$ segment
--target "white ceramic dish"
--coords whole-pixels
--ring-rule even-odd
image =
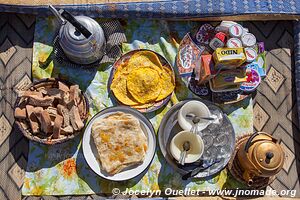
[[[109,180],[116,181],[123,181],[131,179],[143,173],[148,167],[151,163],[155,153],[156,145],[156,139],[155,135],[154,130],[151,124],[142,114],[135,110],[128,107],[120,106],[116,107],[112,107],[104,110],[95,115],[89,122],[85,130],[82,143],[83,153],[86,160],[91,169],[97,174],[102,177]],[[97,119],[105,117],[118,111],[127,113],[131,114],[140,120],[141,127],[144,133],[148,139],[148,149],[146,153],[144,161],[140,164],[135,166],[130,167],[114,175],[110,175],[106,173],[101,169],[100,164],[98,160],[98,155],[97,150],[92,138],[91,133],[91,129],[92,125]]]
[[[179,124],[183,130],[190,131],[191,129],[194,124],[190,118],[186,118],[186,115],[191,113],[194,114],[199,117],[211,117],[211,114],[207,106],[203,103],[199,101],[191,100],[193,101],[189,101],[183,105],[180,109],[178,113],[178,122]],[[198,130],[200,131],[205,129],[211,122],[212,121],[204,120],[200,120],[200,121],[198,124]]]
[[[192,133],[188,131],[182,131],[178,133],[172,138],[170,145],[170,151],[173,157],[178,161],[179,161],[181,152],[183,151],[183,143],[186,141],[190,142],[190,150],[188,151],[187,152],[185,160],[185,163],[191,163],[195,162],[200,159],[203,153],[204,149],[204,144],[202,139],[199,135]]]

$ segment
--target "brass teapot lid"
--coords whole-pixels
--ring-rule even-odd
[[[268,134],[263,133],[261,134],[256,136],[255,140],[254,138],[252,157],[253,161],[258,169],[260,170],[262,174],[275,172],[281,169],[283,165],[284,161],[284,153],[281,147],[277,142],[277,140],[273,138]]]
[[[254,157],[255,161],[259,166],[263,170],[271,171],[276,170],[282,166],[284,160],[282,150],[278,144],[274,143],[271,141],[267,141],[259,144],[258,143],[254,150]]]

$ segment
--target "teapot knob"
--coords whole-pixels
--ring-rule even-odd
[[[267,152],[266,155],[266,163],[268,163],[269,164],[271,159],[275,156],[274,155],[272,152]]]

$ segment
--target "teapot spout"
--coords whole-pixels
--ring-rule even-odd
[[[253,178],[252,180],[253,176],[252,173],[246,170],[243,174],[243,179],[247,182],[248,186],[252,186],[253,182]]]

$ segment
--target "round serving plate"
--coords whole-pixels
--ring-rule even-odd
[[[213,175],[219,172],[227,165],[234,150],[235,144],[235,133],[232,125],[227,116],[222,112],[220,108],[216,106],[212,103],[208,101],[196,99],[190,99],[180,102],[175,105],[167,112],[162,120],[158,133],[158,137],[159,145],[163,155],[169,164],[177,171],[182,174],[185,174],[197,167],[207,165],[206,163],[210,162],[214,159],[219,161],[219,162],[204,170],[197,174],[194,178],[202,178]],[[207,128],[202,131],[202,137],[204,144],[204,153],[200,159],[197,163],[191,164],[187,164],[183,166],[179,165],[177,161],[173,158],[169,150],[170,142],[174,136],[178,133],[183,130],[178,123],[177,116],[180,109],[184,104],[191,100],[195,100],[199,101],[203,103],[208,107],[210,111],[216,110],[222,113],[223,117],[222,123],[216,128],[216,125],[210,124]],[[226,153],[219,154],[215,152],[215,156],[218,156],[218,158],[211,157],[206,153],[216,151],[220,151],[221,149],[226,150]],[[213,145],[217,143],[219,145]]]
[[[108,92],[118,104],[126,106],[128,106],[121,103],[114,95],[110,87],[115,74],[116,70],[121,64],[127,60],[129,60],[132,55],[140,51],[149,51],[155,53],[158,57],[162,65],[167,67],[171,69],[173,73],[174,78],[175,76],[174,70],[173,68],[169,62],[161,55],[157,53],[154,51],[146,49],[136,49],[138,50],[133,50],[128,52],[120,57],[113,65],[112,68],[108,81],[107,88]],[[153,112],[159,109],[168,103],[172,95],[172,92],[171,94],[161,101],[155,103],[155,104],[150,107],[141,109],[136,109],[143,113],[148,113]]]
[[[19,128],[25,137],[29,139],[30,140],[40,143],[50,145],[59,144],[67,141],[74,138],[81,133],[83,129],[78,131],[75,131],[73,134],[69,135],[61,135],[61,137],[57,139],[50,139],[47,137],[43,136],[40,134],[37,135],[33,134],[29,124],[30,123],[23,119],[16,119],[16,124]],[[24,90],[25,91],[33,91],[39,88],[50,88],[57,87],[59,81],[69,86],[73,84],[65,80],[62,80],[54,78],[46,78],[34,82],[28,85]],[[89,110],[89,105],[88,100],[82,90],[81,93],[81,99],[83,100],[84,112],[81,117],[81,120],[83,121],[84,125],[87,121]],[[19,106],[21,104],[27,99],[19,95],[15,103],[15,108]]]
[[[82,144],[83,152],[85,159],[92,170],[97,174],[103,178],[114,181],[123,181],[131,179],[141,174],[148,168],[152,161],[155,153],[156,145],[156,138],[154,129],[152,125],[148,119],[139,112],[134,109],[128,107],[122,106],[113,107],[107,108],[103,110],[97,114],[91,119],[86,127],[83,138]],[[138,165],[127,168],[120,172],[114,175],[109,175],[102,170],[100,166],[99,158],[96,147],[93,140],[91,133],[91,129],[94,122],[98,119],[103,118],[117,112],[122,112],[130,114],[139,119],[141,127],[144,133],[148,140],[148,148],[143,163]]]

